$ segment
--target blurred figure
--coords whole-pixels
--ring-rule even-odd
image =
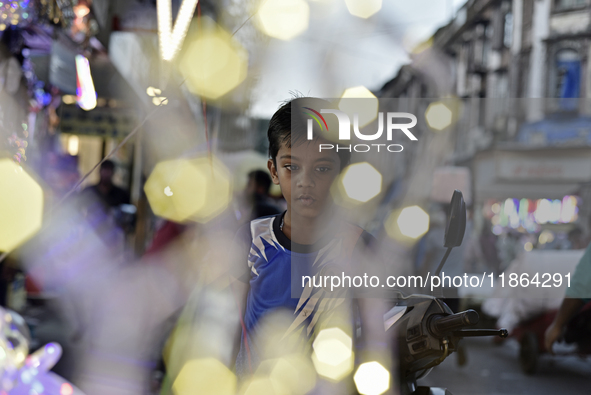
[[[100,179],[98,184],[85,188],[81,194],[87,206],[87,211],[101,211],[106,215],[113,218],[117,226],[127,234],[131,233],[135,227],[135,220],[136,210],[135,206],[130,205],[130,198],[127,192],[113,183],[113,179],[115,167],[114,161],[106,160],[100,165]]]
[[[570,243],[570,248],[575,250],[580,249],[584,249],[585,247],[585,239],[584,239],[582,230],[578,227],[573,228],[568,234],[568,239]]]
[[[496,246],[500,260],[500,265],[499,272],[503,272],[511,263],[517,256],[518,252],[519,244],[518,238],[514,232],[509,231],[509,232],[497,239]]]
[[[145,255],[149,255],[157,253],[162,251],[174,241],[176,240],[187,230],[188,226],[183,224],[181,224],[168,220],[164,220],[160,226],[158,226],[153,238],[149,246],[145,252]]]
[[[279,214],[280,210],[277,206],[272,203],[269,196],[269,192],[272,182],[270,175],[266,171],[260,170],[256,170],[248,173],[248,182],[245,193],[249,202],[252,206],[251,219],[255,219],[261,217]]]
[[[110,235],[121,231],[114,226],[112,218],[99,209],[89,209],[87,213],[79,212],[75,203],[56,211],[48,227],[39,234],[24,259],[31,277],[39,286],[43,294],[54,295],[57,315],[64,318],[56,324],[45,321],[36,328],[36,335],[43,340],[58,341],[63,346],[68,376],[86,394],[140,395],[150,393],[152,371],[159,361],[163,343],[187,297],[188,291],[179,284],[188,276],[179,277],[170,269],[185,265],[182,254],[166,256],[167,267],[155,258],[137,262],[128,260]]]
[[[122,204],[129,204],[130,200],[129,193],[113,184],[113,180],[115,165],[113,161],[107,160],[100,165],[100,179],[98,184],[88,187],[83,192],[83,196],[91,193],[100,198],[107,207],[116,207]]]
[[[492,225],[490,221],[486,221],[482,229],[479,241],[480,249],[487,269],[492,271],[497,274],[500,272],[500,262],[499,255],[497,249],[497,237],[492,231]]]
[[[552,347],[554,343],[562,337],[568,343],[577,343],[580,352],[585,353],[591,352],[591,302],[591,254],[591,245],[590,243],[584,254],[580,260],[572,276],[572,283],[566,290],[565,296],[559,309],[552,323],[545,332],[545,346],[546,350],[552,353]]]

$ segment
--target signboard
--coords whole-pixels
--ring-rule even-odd
[[[138,124],[136,112],[130,109],[106,108],[97,107],[91,111],[85,111],[74,105],[62,105],[60,115],[61,119],[60,124],[60,132],[81,135],[92,135],[106,137],[126,137]]]
[[[591,151],[575,150],[554,150],[551,152],[541,151],[501,151],[495,153],[495,166],[496,178],[500,180],[513,181],[538,182],[542,181],[565,182],[586,182],[591,180]]]

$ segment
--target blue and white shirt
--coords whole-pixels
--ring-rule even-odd
[[[238,375],[250,374],[259,362],[259,352],[258,345],[252,342],[260,321],[267,313],[283,309],[293,314],[293,320],[286,333],[303,347],[309,346],[309,340],[318,322],[330,314],[336,307],[344,302],[345,298],[329,295],[329,290],[315,286],[308,282],[302,287],[302,276],[334,274],[342,269],[343,261],[350,259],[353,250],[367,245],[373,237],[359,227],[346,223],[342,224],[336,234],[327,236],[313,245],[303,245],[291,242],[279,228],[286,212],[278,215],[260,218],[252,221],[238,232],[236,242],[242,246],[247,261],[241,267],[241,272],[237,274],[241,280],[250,284],[244,315],[244,324],[247,333],[241,337],[241,345],[236,364],[236,371]]]

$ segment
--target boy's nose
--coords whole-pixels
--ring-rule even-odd
[[[300,177],[298,179],[297,185],[298,187],[307,188],[313,188],[315,185],[315,183],[312,172],[304,171],[300,173]]]

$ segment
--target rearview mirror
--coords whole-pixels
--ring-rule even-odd
[[[461,245],[463,240],[466,224],[466,208],[462,193],[461,191],[455,189],[451,200],[444,240],[444,247],[448,248],[453,247],[457,247]]]

